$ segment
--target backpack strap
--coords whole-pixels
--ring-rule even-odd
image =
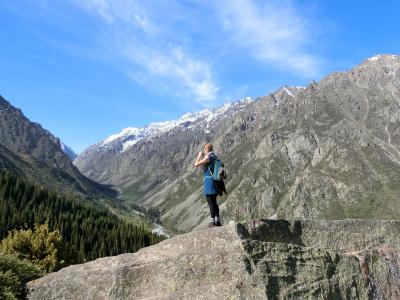
[[[211,177],[213,177],[213,173],[210,168],[211,163],[209,163],[208,165],[208,169],[211,175]],[[214,158],[212,159],[213,163],[213,168],[214,170],[214,166],[215,164],[216,158]],[[210,161],[211,162],[210,155],[208,155],[208,157]]]
[[[210,168],[210,166],[208,166],[208,169],[211,175],[210,177],[213,177],[213,173]]]

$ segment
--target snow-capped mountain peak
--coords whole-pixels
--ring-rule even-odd
[[[248,97],[232,103],[227,103],[219,107],[212,110],[205,109],[200,111],[186,113],[176,120],[172,120],[160,122],[153,122],[146,126],[141,128],[135,127],[129,127],[124,129],[119,132],[108,137],[98,144],[102,148],[116,143],[121,145],[120,152],[124,152],[140,141],[146,139],[152,138],[178,128],[185,130],[197,127],[207,133],[208,131],[209,124],[220,118],[222,118],[229,113],[230,110],[236,111],[244,108],[248,104],[254,100],[250,97]]]

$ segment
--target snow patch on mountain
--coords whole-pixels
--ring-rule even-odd
[[[274,107],[280,106],[283,102],[287,101],[291,101],[293,99],[300,93],[305,90],[306,90],[306,87],[302,86],[293,86],[285,85],[271,94],[271,100],[272,98],[271,105],[271,109]]]
[[[394,55],[387,55],[383,54],[380,54],[376,55],[367,59],[369,61],[376,61],[380,59],[386,59],[384,58],[395,59],[399,57],[400,56]]]
[[[141,128],[131,127],[129,127],[122,130],[122,131],[116,134],[110,136],[102,141],[101,146],[103,146],[113,141],[126,136],[135,135],[139,135],[141,130]]]
[[[123,148],[122,148],[121,152],[124,152],[131,147],[143,139],[144,138],[136,138],[138,139],[129,140],[122,143]]]
[[[286,87],[284,87],[283,90],[283,92],[286,92],[289,96],[294,97],[293,93]]]
[[[380,56],[378,55],[370,58],[368,58],[368,61],[374,61],[378,60]]]

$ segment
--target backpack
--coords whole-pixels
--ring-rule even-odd
[[[224,167],[224,163],[220,160],[219,159],[215,159],[213,167],[213,171],[212,172],[209,166],[209,170],[212,176],[216,190],[218,195],[222,197],[223,193],[227,194],[225,187],[224,181],[223,180],[227,178],[227,175]]]
[[[209,170],[213,178],[213,180],[220,181],[218,180],[223,180],[227,178],[226,172],[224,167],[224,163],[220,160],[219,159],[215,159],[213,169],[213,171]]]

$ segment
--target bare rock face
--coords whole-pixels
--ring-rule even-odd
[[[235,223],[222,227],[196,231],[166,240],[154,246],[142,249],[136,253],[104,258],[83,264],[71,266],[29,283],[29,299],[395,299],[399,298],[400,278],[399,247],[400,222],[394,221],[345,220],[339,221],[311,221],[259,220],[246,223]]]

